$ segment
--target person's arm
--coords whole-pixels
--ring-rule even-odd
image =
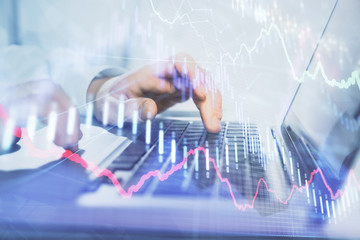
[[[35,118],[35,121],[41,121],[46,124],[49,120],[49,112],[55,113],[56,121],[56,125],[54,129],[54,137],[49,141],[53,141],[58,145],[64,147],[68,147],[76,145],[81,136],[79,114],[76,106],[72,103],[71,99],[59,84],[54,83],[54,79],[51,75],[57,72],[47,67],[51,65],[46,53],[41,48],[30,46],[7,46],[1,51],[5,53],[0,56],[0,62],[6,62],[9,67],[1,69],[4,77],[0,80],[0,102],[3,113],[7,115],[7,121],[1,120],[0,135],[0,151],[5,148],[10,148],[19,138],[14,135],[12,128],[17,127],[28,127]],[[73,79],[69,79],[68,82],[73,83]],[[69,113],[73,114],[70,120]],[[68,128],[69,124],[73,126],[72,128]],[[66,72],[65,67],[61,72]],[[29,134],[31,134],[30,129],[27,129]],[[86,89],[83,95],[86,96]],[[75,84],[71,84],[73,89]]]
[[[123,68],[108,68],[101,71],[93,78],[88,86],[86,93],[86,102],[94,101],[95,100],[95,96],[98,91],[103,84],[108,80],[114,77],[117,77],[127,72],[127,70]]]
[[[80,129],[80,118],[77,108],[72,103],[70,99],[59,85],[55,84],[49,80],[38,80],[36,81],[31,81],[19,84],[8,89],[7,94],[2,97],[1,105],[6,112],[7,116],[7,123],[3,121],[2,131],[0,131],[0,149],[5,151],[14,143],[16,138],[13,133],[15,127],[27,127],[31,117],[35,117],[44,123],[49,124],[52,113],[54,128],[52,129],[48,128],[48,131],[53,131],[53,135],[49,141],[53,141],[56,145],[66,148],[75,149],[79,140],[82,136]],[[4,145],[4,140],[10,139],[12,137],[11,144]],[[29,129],[27,129],[27,133],[30,134]]]
[[[124,116],[125,120],[131,120],[134,111],[138,111],[138,117],[141,122],[148,118],[152,119],[159,113],[184,100],[184,94],[186,101],[191,95],[193,100],[200,112],[202,120],[206,129],[210,132],[217,132],[221,129],[220,121],[222,117],[222,98],[220,92],[216,89],[205,88],[207,83],[205,79],[209,81],[210,75],[203,69],[196,64],[193,58],[185,54],[179,54],[165,62],[148,65],[136,71],[130,72],[114,77],[107,77],[99,78],[91,82],[87,92],[88,99],[93,99],[95,104],[95,109],[94,113],[96,118],[102,121],[104,104],[106,101],[110,109],[107,123],[116,125],[118,117],[118,104],[124,100],[125,110]]]
[[[68,49],[57,48],[51,51],[48,55],[48,60],[50,72],[51,80],[55,83],[59,85],[70,98],[74,104],[78,107],[79,112],[82,114],[86,113],[87,90],[90,84],[94,78],[100,77],[102,72],[108,73],[110,68],[113,67],[102,63],[92,63],[84,56]]]

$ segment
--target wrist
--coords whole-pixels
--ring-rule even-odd
[[[103,84],[110,79],[112,78],[110,77],[105,77],[107,78],[94,79],[90,84],[87,90],[86,100],[87,102],[95,100],[98,92]]]
[[[108,81],[110,79],[117,76],[121,75],[126,72],[126,70],[122,68],[108,68],[98,73],[97,76],[95,76],[89,85],[88,90],[87,88],[86,100],[87,102],[95,100],[98,93],[98,92],[104,83]]]

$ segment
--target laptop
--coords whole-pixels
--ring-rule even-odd
[[[337,83],[320,77],[324,66],[317,64],[315,58],[325,50],[323,43],[331,32],[333,23],[344,17],[342,5],[345,1],[336,1],[323,33],[300,83],[281,125],[276,127],[258,125],[245,121],[229,122],[223,121],[220,133],[216,134],[207,133],[200,121],[194,118],[173,119],[170,113],[144,123],[125,123],[123,127],[107,126],[85,116],[81,128],[84,135],[79,144],[80,149],[75,154],[50,144],[43,146],[49,128],[39,129],[34,136],[24,136],[11,153],[1,155],[0,193],[0,236],[6,238],[123,238],[134,239],[201,238],[206,239],[242,237],[247,239],[251,238],[336,237],[360,237],[360,232],[357,228],[360,187],[358,179],[360,175],[356,161],[359,157],[359,104],[356,73],[348,79]]]

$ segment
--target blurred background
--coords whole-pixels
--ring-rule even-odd
[[[161,61],[178,52],[186,52],[193,56],[199,64],[211,72],[218,88],[223,92],[224,120],[246,120],[276,124],[281,122],[293,95],[323,30],[335,1],[322,0],[318,1],[304,0],[293,2],[286,1],[214,0],[181,1],[158,0],[140,1],[118,0],[101,1],[41,0],[0,0],[0,45],[2,49],[0,71],[1,83],[6,85],[27,79],[43,78],[47,77],[57,82],[72,81],[85,81],[81,76],[99,66],[123,67],[131,70],[152,62]],[[194,104],[190,101],[171,110],[195,110]],[[67,88],[68,94],[76,100],[71,88]]]

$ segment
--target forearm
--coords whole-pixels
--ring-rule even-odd
[[[86,99],[88,103],[89,102],[92,101],[96,99],[96,96],[99,90],[104,83],[110,79],[111,79],[111,77],[107,77],[105,78],[97,79],[92,81],[89,86],[87,91],[87,95]]]
[[[122,68],[108,68],[110,69],[106,69],[97,74],[97,75],[91,82],[87,90],[86,99],[87,102],[95,100],[98,92],[103,84],[112,78],[123,74],[127,71],[126,70]]]

